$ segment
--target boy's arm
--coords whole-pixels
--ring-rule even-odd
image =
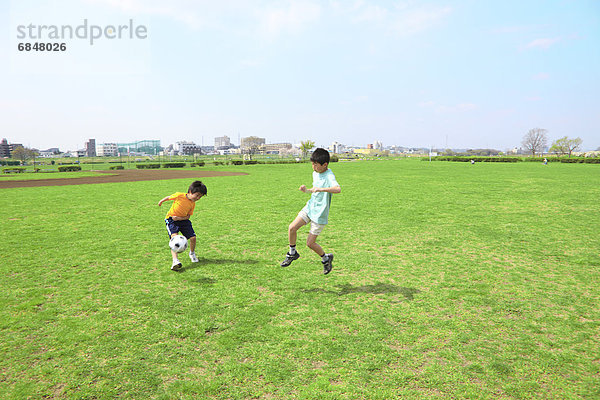
[[[341,192],[341,187],[339,186],[332,186],[334,187],[322,188],[314,187],[310,189],[307,190],[311,192],[312,193],[321,192],[325,192],[329,193],[336,194]]]
[[[321,188],[315,187],[308,189],[305,185],[301,185],[299,189],[300,190],[306,193],[326,192],[334,194],[340,193],[342,188],[338,185],[339,186],[335,186],[326,188]]]
[[[163,202],[168,201],[170,196],[166,196],[165,198],[161,199],[158,203],[159,206],[161,206]]]

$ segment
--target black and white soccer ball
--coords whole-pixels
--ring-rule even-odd
[[[187,239],[183,236],[181,235],[177,235],[175,236],[174,236],[170,239],[169,246],[173,251],[177,253],[181,253],[183,252],[187,249],[188,243]]]

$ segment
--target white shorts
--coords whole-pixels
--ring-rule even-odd
[[[326,225],[324,224],[319,224],[311,220],[308,215],[304,210],[301,210],[298,214],[298,216],[302,218],[307,224],[310,223],[310,228],[309,233],[316,236],[320,234]]]

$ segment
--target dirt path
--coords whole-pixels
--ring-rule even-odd
[[[52,186],[78,185],[85,184],[110,183],[156,180],[179,179],[185,178],[196,179],[204,177],[249,175],[245,173],[218,171],[206,171],[200,170],[196,171],[188,170],[135,170],[96,171],[108,174],[103,176],[60,179],[18,180],[6,181],[0,181],[0,189],[5,188],[31,187]]]

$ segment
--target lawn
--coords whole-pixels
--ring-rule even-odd
[[[0,174],[0,181],[25,180],[34,180],[57,179],[66,179],[73,178],[86,177],[105,176],[107,173],[102,173],[91,171],[80,171],[76,172],[62,172],[42,173],[38,173],[30,172],[22,173]]]
[[[513,164],[425,162],[417,160],[337,162],[331,165],[343,192],[334,196],[330,220],[318,242],[336,255],[332,273],[324,277],[319,258],[304,246],[306,227],[299,234],[300,259],[287,268],[278,267],[287,249],[287,226],[309,198],[297,186],[311,183],[311,164],[214,167],[218,169],[249,172],[248,176],[203,178],[209,194],[198,202],[192,219],[198,238],[199,263],[192,265],[185,254],[183,272],[172,272],[163,219],[168,206],[157,207],[158,199],[188,187],[189,179],[0,190],[0,334],[0,398],[110,399],[115,398],[157,399],[242,398],[286,399],[495,398],[587,399],[600,397],[600,165],[517,163]]]

